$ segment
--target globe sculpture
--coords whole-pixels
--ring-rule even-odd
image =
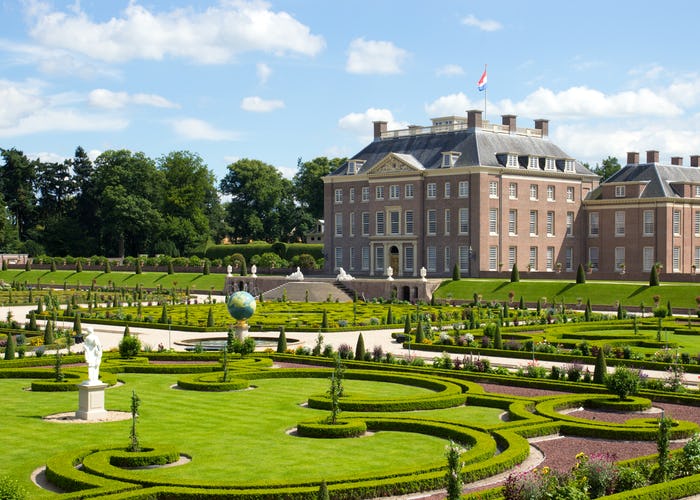
[[[247,320],[253,315],[256,309],[256,300],[250,293],[243,291],[238,291],[227,297],[226,303],[229,314],[241,325],[245,325]]]

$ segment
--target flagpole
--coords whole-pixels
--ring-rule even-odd
[[[483,115],[484,120],[486,120],[487,112],[486,114],[487,108],[487,86],[484,90],[484,117]],[[486,73],[487,69],[487,64],[485,64],[484,73]]]

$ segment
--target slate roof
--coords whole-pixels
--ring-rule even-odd
[[[627,165],[607,179],[603,184],[627,182],[643,182],[648,183],[646,187],[641,193],[640,198],[680,198],[679,193],[674,188],[674,184],[700,184],[700,168],[674,165],[664,165],[655,163]],[[600,188],[595,192],[591,194],[591,199],[600,198]]]
[[[451,151],[461,153],[454,166],[478,166],[505,167],[496,154],[505,153],[513,153],[522,156],[554,157],[558,160],[571,159],[562,149],[549,141],[538,137],[530,137],[523,135],[491,132],[487,130],[470,128],[451,132],[422,134],[377,140],[368,145],[350,159],[366,161],[357,173],[366,173],[390,153],[412,156],[424,169],[440,169],[442,162],[442,153]],[[596,175],[575,160],[575,173],[583,175]],[[334,171],[329,175],[346,175],[347,163]],[[563,162],[557,162],[557,170],[563,172],[564,167]],[[520,169],[526,169],[526,165],[521,165]]]

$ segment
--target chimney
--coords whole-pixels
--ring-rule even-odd
[[[374,126],[374,140],[380,140],[383,133],[387,132],[387,122],[385,121],[375,121],[373,122]]]
[[[482,128],[482,110],[468,110],[467,113],[468,114],[467,123],[468,128]]]
[[[682,166],[683,164],[683,158],[681,157],[675,156],[677,157],[671,157],[671,164],[677,166]]]
[[[659,161],[659,152],[655,150],[648,150],[647,152],[646,163],[658,163]]]
[[[516,115],[502,115],[502,123],[503,125],[508,127],[508,130],[510,134],[514,134],[516,131]]]
[[[535,129],[540,130],[543,138],[548,136],[548,126],[549,120],[545,119],[536,119],[534,122],[535,125]]]
[[[694,155],[690,156],[690,163],[691,167],[700,167],[700,155]]]
[[[640,157],[638,152],[628,152],[627,155],[627,164],[639,164],[639,159]]]

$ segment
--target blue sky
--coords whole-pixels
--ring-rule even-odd
[[[14,147],[47,161],[70,157],[79,144],[94,157],[104,150],[122,148],[143,152],[154,158],[180,149],[199,153],[219,180],[226,174],[226,165],[241,158],[255,158],[273,165],[291,178],[298,159],[353,155],[371,139],[373,119],[388,120],[390,129],[430,124],[430,118],[484,108],[484,96],[475,85],[488,63],[487,119],[500,123],[500,114],[518,114],[518,126],[531,126],[534,118],[550,119],[550,139],[575,158],[594,165],[611,154],[624,163],[627,151],[659,150],[662,163],[672,157],[700,154],[700,60],[697,54],[700,3],[693,0],[618,2],[512,1],[402,0],[302,1],[156,0],[0,1],[0,148]]]

